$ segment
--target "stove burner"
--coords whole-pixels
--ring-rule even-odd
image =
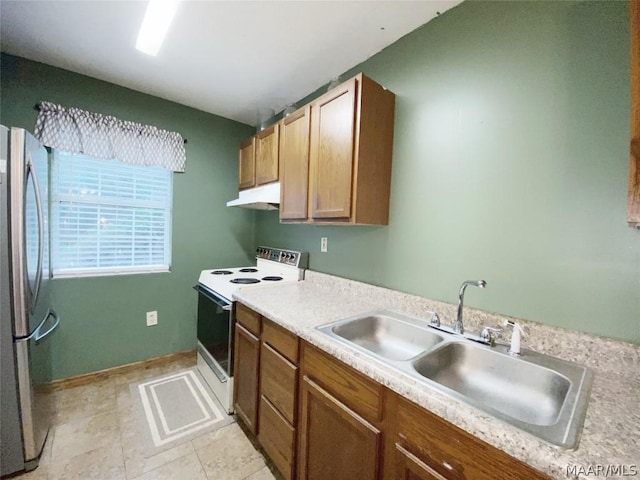
[[[212,271],[211,274],[216,275],[228,275],[232,274],[232,272],[228,270],[214,270],[216,271]]]
[[[258,269],[254,268],[243,268],[238,271],[240,272],[247,273],[251,273],[258,272]]]
[[[283,277],[279,276],[266,276],[261,279],[264,281],[278,281],[283,280]]]
[[[238,284],[250,284],[259,283],[260,281],[259,279],[253,278],[238,278],[230,280],[231,283]]]

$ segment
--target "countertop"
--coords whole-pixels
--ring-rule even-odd
[[[577,450],[559,449],[521,430],[416,381],[410,377],[317,331],[314,327],[377,309],[385,309],[423,318],[431,311],[437,312],[443,320],[455,317],[455,306],[421,297],[307,270],[305,280],[297,283],[242,290],[233,295],[235,299],[296,334],[303,339],[336,357],[364,374],[495,447],[555,478],[593,478],[595,469],[608,468],[621,473],[606,478],[627,478],[634,470],[640,478],[640,346],[517,319],[529,333],[522,347],[586,365],[594,371],[593,385],[581,439]],[[506,317],[465,307],[465,329],[478,331],[482,325],[500,325]],[[578,476],[567,475],[569,465],[579,472]]]

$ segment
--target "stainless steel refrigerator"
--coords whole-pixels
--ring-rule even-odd
[[[0,426],[0,474],[4,476],[13,472],[36,469],[50,428],[52,411],[50,388],[51,374],[51,343],[55,341],[53,333],[60,321],[50,304],[48,290],[49,266],[48,203],[48,155],[46,149],[30,134],[23,129],[0,127],[0,370],[1,376],[0,391],[1,403]]]

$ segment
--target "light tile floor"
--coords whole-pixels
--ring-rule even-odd
[[[15,477],[20,480],[261,480],[274,480],[275,478],[260,452],[256,449],[240,427],[235,423],[183,443],[153,456],[147,457],[142,453],[144,449],[134,436],[134,409],[129,385],[196,365],[194,356],[171,362],[114,375],[87,385],[55,391],[56,416],[39,467],[32,472]]]

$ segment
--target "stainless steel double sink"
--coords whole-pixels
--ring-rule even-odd
[[[555,446],[570,449],[577,447],[587,408],[592,379],[592,372],[584,366],[527,350],[517,357],[509,355],[507,345],[488,346],[470,340],[460,335],[448,333],[430,327],[427,321],[388,311],[375,311],[334,322],[316,328],[337,341],[350,346],[408,375],[421,383],[473,406],[489,414],[536,436]]]

